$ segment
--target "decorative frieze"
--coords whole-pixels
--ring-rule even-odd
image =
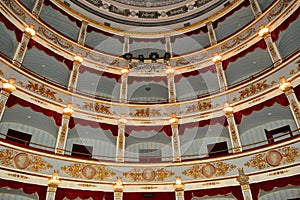
[[[174,176],[175,173],[171,171],[169,171],[164,168],[136,168],[128,172],[123,173],[123,176],[134,181],[135,182],[152,182],[152,181],[156,182],[160,182],[170,178]]]
[[[77,104],[76,103],[76,107],[80,109],[94,112],[108,115],[116,114],[115,112],[111,111],[111,107],[106,105],[104,105],[98,102],[92,103],[93,102],[87,103],[89,102],[83,102],[83,105]]]
[[[146,108],[144,109],[136,109],[135,112],[133,112],[129,113],[130,116],[135,117],[147,117],[145,118],[154,117],[160,117],[164,115],[167,115],[167,113],[165,113],[161,114],[161,110],[157,109],[154,109]]]

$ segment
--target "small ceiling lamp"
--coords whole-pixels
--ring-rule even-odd
[[[216,52],[215,51],[213,58],[212,56],[212,61],[215,63],[217,63],[222,61],[222,57]]]
[[[75,55],[73,59],[74,59],[75,62],[82,63],[83,61],[82,55],[81,52],[78,52],[77,55]]]
[[[14,84],[15,80],[14,78],[10,78],[8,82],[3,83],[2,88],[4,91],[11,93],[16,90],[16,86]]]
[[[174,186],[175,191],[183,191],[184,190],[184,186],[182,182],[180,177],[178,176],[177,175]]]
[[[74,111],[72,107],[72,103],[68,103],[67,108],[66,106],[63,110],[63,114],[71,116],[72,115]]]
[[[121,70],[121,74],[124,75],[128,73],[129,72],[129,68],[128,65],[124,65],[124,66]]]
[[[36,27],[32,24],[29,25],[29,26],[25,28],[25,32],[29,34],[29,35],[33,37],[33,35],[34,37],[36,33],[34,29]]]
[[[263,25],[260,26],[259,36],[263,37],[269,33],[269,28],[268,28]]]
[[[60,178],[59,180],[58,171],[56,170],[54,170],[54,172],[52,176],[48,181],[48,186],[53,187],[58,187],[58,186],[61,182]]]
[[[172,113],[170,120],[169,118],[169,123],[172,124],[177,124],[178,123],[178,119],[176,115],[176,113]]]
[[[291,87],[291,83],[287,81],[285,77],[281,77],[280,80],[279,89],[283,91],[284,92],[288,91]]]
[[[117,180],[115,184],[114,185],[114,192],[123,192],[124,187],[123,184],[122,179],[119,177],[117,177]]]
[[[229,103],[226,101],[224,104],[224,109],[223,110],[226,115],[232,114],[233,112],[233,107],[231,107]]]

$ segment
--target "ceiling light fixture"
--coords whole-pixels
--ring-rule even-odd
[[[216,52],[215,51],[213,58],[212,56],[212,61],[215,63],[217,63],[222,61],[222,57]]]
[[[29,34],[31,37],[35,36],[36,33],[34,29],[36,27],[32,24],[29,25],[29,26],[25,28],[25,32]]]
[[[284,92],[288,91],[292,87],[290,82],[287,81],[285,77],[281,77],[280,80],[279,89],[283,91]]]
[[[70,116],[72,115],[74,111],[72,107],[72,103],[68,103],[67,108],[66,106],[63,110],[63,114]]]
[[[129,68],[128,65],[124,65],[124,66],[121,70],[121,74],[124,75],[125,75],[129,72]]]
[[[267,35],[269,32],[269,28],[268,28],[263,25],[260,26],[259,36],[263,37]]]
[[[82,54],[79,52],[78,51],[77,55],[75,55],[73,59],[74,59],[75,62],[82,63],[83,61]]]
[[[16,86],[14,84],[15,80],[14,78],[10,78],[8,82],[3,83],[2,88],[4,91],[11,93],[16,90]]]
[[[223,110],[226,115],[229,115],[233,113],[233,106],[232,108],[228,102],[225,102],[224,105],[224,109]]]
[[[176,115],[176,113],[172,113],[170,120],[169,118],[169,123],[172,124],[178,124],[178,119]]]

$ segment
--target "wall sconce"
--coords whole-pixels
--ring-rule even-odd
[[[214,63],[218,63],[222,61],[222,57],[216,52],[215,51],[213,58],[212,56],[212,60]]]
[[[31,37],[35,36],[36,33],[34,29],[36,27],[32,24],[29,25],[29,26],[25,28],[25,32],[29,34]]]
[[[290,82],[287,81],[285,77],[281,77],[280,80],[279,89],[283,91],[284,92],[288,91],[291,87],[292,87]]]
[[[5,91],[11,93],[16,90],[16,86],[14,84],[15,80],[14,78],[10,78],[8,82],[4,83],[3,82],[2,89]]]
[[[82,54],[79,52],[78,51],[77,55],[75,55],[73,59],[74,59],[75,62],[82,63],[83,61]]]
[[[48,181],[48,186],[51,187],[58,187],[58,186],[61,182],[60,178],[59,180],[58,171],[56,170],[54,170],[54,172],[52,176]]]
[[[115,184],[114,185],[114,192],[123,192],[124,187],[123,184],[122,179],[119,177],[117,177],[117,180]]]
[[[72,108],[72,103],[68,103],[67,108],[66,106],[63,110],[63,114],[71,116],[73,114],[74,110]]]
[[[169,123],[172,124],[178,124],[178,120],[179,121],[176,115],[176,113],[172,113],[170,120],[169,118]]]
[[[182,183],[181,178],[177,176],[175,182],[174,187],[175,191],[183,191],[184,189],[184,185]]]
[[[225,102],[224,105],[223,112],[227,115],[229,115],[233,113],[233,106],[232,108],[228,102]]]
[[[128,73],[129,72],[129,68],[128,65],[124,65],[123,69],[121,70],[121,74],[124,75]]]
[[[263,37],[269,33],[269,29],[263,25],[260,26],[259,36]]]

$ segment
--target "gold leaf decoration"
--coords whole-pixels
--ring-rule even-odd
[[[15,155],[15,152],[12,150],[6,149],[1,151],[0,152],[0,156],[1,164],[5,166],[9,166],[13,165],[13,159]]]
[[[190,113],[198,112],[211,109],[212,108],[213,108],[211,101],[208,101],[204,102],[198,102],[197,105],[195,104],[188,106],[187,107],[185,114],[186,112],[187,114]],[[217,104],[216,106],[218,106]]]
[[[110,107],[108,106],[103,105],[97,102],[95,103],[90,103],[84,102],[84,105],[82,106],[78,104],[76,106],[81,109],[95,112],[103,114],[108,114],[110,115],[115,113],[111,112]]]
[[[49,163],[43,160],[41,157],[37,156],[32,156],[30,160],[31,160],[30,164],[28,168],[29,171],[36,172],[40,171],[47,170],[51,169],[53,166]]]
[[[150,168],[136,168],[128,172],[123,173],[123,176],[127,177],[127,178],[132,180],[136,182],[141,182],[162,181],[171,177],[174,176],[175,173],[171,171],[169,171],[163,168],[154,169]]]
[[[182,172],[183,175],[191,177],[195,179],[198,178],[204,177],[201,172],[202,170],[202,169],[201,165],[195,165],[190,168]]]
[[[74,178],[85,178],[97,180],[102,180],[111,178],[116,175],[116,173],[110,170],[105,168],[104,166],[98,165],[86,165],[78,163],[67,166],[60,167],[63,172],[64,173],[69,175]],[[95,169],[95,174],[89,177],[88,178],[84,171],[85,168]]]
[[[216,168],[216,172],[215,176],[223,176],[227,173],[231,172],[232,170],[236,169],[236,166],[235,165],[222,162],[218,162],[214,164],[215,168]]]
[[[274,150],[271,151],[267,153],[265,153],[257,154],[248,161],[243,165],[250,168],[260,169],[264,169],[272,166],[270,162],[269,164],[267,161],[268,159],[267,157],[270,152],[274,152]],[[281,164],[285,164],[295,162],[300,156],[299,149],[294,147],[284,147],[282,148],[277,150],[279,154],[282,156],[282,160],[276,166],[280,165]]]
[[[145,109],[138,109],[134,112],[136,113],[129,113],[130,116],[137,117],[157,117],[162,116],[160,112],[161,111],[157,109],[153,109],[147,108]]]

